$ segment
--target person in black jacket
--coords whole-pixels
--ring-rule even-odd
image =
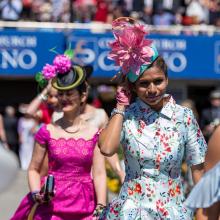
[[[9,149],[13,151],[17,156],[18,158],[19,152],[18,133],[17,131],[18,119],[16,115],[16,112],[14,107],[12,106],[6,106],[5,111],[5,116],[4,114],[3,120],[6,136],[7,143],[9,147]]]

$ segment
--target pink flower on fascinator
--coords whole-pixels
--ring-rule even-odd
[[[122,73],[127,74],[130,70],[138,76],[140,72],[140,66],[144,64],[149,64],[151,57],[155,54],[151,47],[152,41],[144,38],[147,33],[144,29],[144,26],[139,24],[131,24],[125,21],[116,21],[112,24],[113,29],[113,33],[115,38],[114,42],[109,44],[112,50],[109,54],[109,58],[115,61],[116,65],[120,66],[122,69]]]
[[[53,64],[55,67],[57,71],[57,72],[62,74],[68,72],[71,68],[71,61],[69,57],[65,55],[57,55],[54,60],[53,63]]]
[[[42,73],[45,79],[48,80],[49,80],[56,76],[56,70],[55,66],[48,64],[46,64],[43,68]]]

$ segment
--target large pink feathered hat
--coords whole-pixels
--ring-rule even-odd
[[[109,59],[114,60],[116,65],[121,67],[121,72],[128,77],[129,81],[135,82],[139,77],[149,66],[158,56],[158,53],[156,48],[153,44],[151,40],[144,38],[149,33],[145,30],[145,26],[138,23],[133,19],[129,17],[121,17],[113,21],[112,25],[112,29],[114,37],[115,37],[115,41],[109,44],[111,50],[108,56]]]

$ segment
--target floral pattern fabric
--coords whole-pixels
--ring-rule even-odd
[[[188,220],[192,219],[193,213],[182,204],[185,200],[181,183],[181,165],[184,158],[189,166],[203,163],[207,146],[200,129],[191,110],[176,104],[172,97],[168,96],[168,101],[161,111],[157,112],[152,109],[146,104],[139,99],[128,107],[126,111],[121,136],[121,141],[124,151],[125,159],[126,177],[118,197],[112,201],[107,208],[102,219],[121,220],[157,220],[161,219],[168,220]]]

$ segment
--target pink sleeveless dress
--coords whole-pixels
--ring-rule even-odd
[[[49,204],[39,204],[34,216],[34,220],[92,220],[92,215],[96,205],[96,201],[93,181],[91,177],[91,169],[94,149],[98,138],[98,133],[96,133],[92,139],[86,140],[82,138],[76,139],[72,138],[66,139],[63,138],[55,139],[49,136],[51,135],[44,124],[36,134],[35,138],[38,143],[44,145],[48,148],[49,168],[49,172],[47,173],[54,175],[55,183],[55,195]],[[33,203],[30,192],[22,201],[11,220],[26,220],[29,213],[34,203]]]

